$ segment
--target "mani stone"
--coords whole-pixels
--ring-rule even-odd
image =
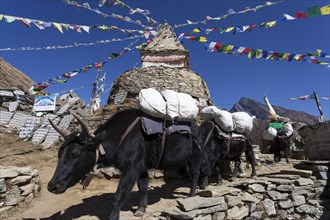
[[[45,138],[49,130],[49,128],[40,128],[36,130],[32,138],[32,143],[35,144],[40,144]]]
[[[13,113],[4,111],[0,111],[0,125],[7,125],[10,121],[13,115]]]
[[[28,117],[29,117],[31,116],[22,113],[16,112],[15,114],[10,121],[8,126],[14,128],[20,129],[23,124],[27,121]]]

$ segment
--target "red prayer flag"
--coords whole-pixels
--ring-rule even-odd
[[[307,17],[307,13],[305,12],[296,12],[296,18],[301,19],[302,18],[306,18]]]

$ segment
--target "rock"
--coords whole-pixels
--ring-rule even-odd
[[[225,198],[229,208],[236,206],[241,206],[242,202],[241,196],[231,196],[227,195]]]
[[[311,214],[315,216],[316,215],[320,214],[321,211],[317,208],[311,205],[304,204],[306,205],[302,205],[296,208],[296,211],[300,214]]]
[[[264,208],[266,213],[268,216],[272,216],[276,215],[275,205],[273,201],[269,199],[266,198],[266,199],[261,202]]]
[[[30,183],[30,184],[25,185],[18,188],[22,191],[21,195],[24,196],[25,196],[33,192],[35,188],[35,184],[34,183]]]
[[[242,191],[241,190],[236,188],[230,187],[221,186],[216,187],[208,186],[208,189],[206,190],[199,191],[198,190],[197,195],[204,197],[219,197],[225,195],[234,193],[238,193]]]
[[[305,126],[299,129],[299,133],[304,141],[305,145],[304,149],[306,157],[310,160],[330,160],[330,134],[329,136],[330,128],[330,121],[326,121],[326,122],[314,124],[315,125]]]
[[[273,200],[286,200],[288,198],[288,194],[286,193],[282,193],[275,191],[268,191],[267,193],[271,198]]]
[[[202,208],[214,206],[222,204],[225,204],[225,201],[223,197],[209,198],[200,197],[196,196],[197,197],[190,197],[183,199],[176,200],[180,208],[185,211],[189,211]]]
[[[293,204],[291,200],[289,199],[285,201],[279,201],[278,204],[282,209],[287,209],[293,207]]]
[[[305,197],[301,195],[297,195],[292,197],[293,205],[296,206],[300,206],[306,203]]]
[[[256,198],[256,197],[252,195],[247,192],[243,192],[241,200],[244,202],[249,202],[258,203],[260,200]]]
[[[15,112],[17,109],[19,105],[19,102],[17,101],[13,102],[9,102],[9,104],[8,108],[9,112]]]
[[[290,185],[278,185],[276,189],[281,192],[292,192],[294,189],[294,187]]]
[[[20,195],[20,191],[18,187],[17,186],[13,186],[12,189],[6,192],[5,202],[6,206],[16,205],[19,201]]]
[[[280,173],[287,174],[291,174],[300,175],[302,177],[310,177],[312,175],[312,171],[308,170],[302,170],[292,169],[288,169],[286,170],[280,170]]]
[[[225,219],[226,215],[226,213],[224,212],[218,212],[214,213],[212,217],[213,217],[213,220],[220,220]]]
[[[262,193],[266,191],[264,186],[260,184],[251,184],[253,185],[249,185],[248,188],[250,188],[253,192]]]
[[[306,178],[300,178],[297,180],[295,180],[294,184],[298,186],[300,186],[313,185],[314,183],[314,181],[310,179]]]
[[[0,167],[0,176],[1,180],[3,178],[10,178],[17,177],[19,173],[16,171],[12,169],[9,169]]]
[[[240,208],[236,206],[236,207],[233,208],[228,210],[227,213],[227,219],[242,219],[247,216],[248,216],[249,212],[249,208],[247,206],[243,206]]]
[[[30,176],[18,176],[14,178],[9,181],[9,183],[13,185],[16,185],[20,186],[25,184],[29,182],[31,182],[29,181],[33,178]]]
[[[0,193],[6,192],[7,188],[6,186],[5,179],[0,179]]]
[[[170,207],[161,212],[162,214],[163,215],[172,217],[175,219],[192,219],[197,216],[200,215],[204,215],[213,213],[227,210],[228,208],[227,204],[220,204],[222,205],[213,206],[208,208],[202,209],[194,210],[187,212],[185,212],[181,210],[177,207],[176,206],[172,207]]]

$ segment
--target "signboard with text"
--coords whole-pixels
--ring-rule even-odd
[[[57,94],[52,94],[54,95],[42,96],[35,96],[35,100],[34,104],[33,111],[55,111],[56,101]]]

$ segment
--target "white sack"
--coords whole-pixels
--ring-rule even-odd
[[[214,119],[217,124],[218,125],[219,125],[221,129],[228,132],[236,130],[235,129],[235,125],[233,120],[232,113],[229,112],[224,110],[219,110],[218,114],[216,115]]]
[[[179,103],[179,99],[177,95],[178,93],[173,90],[164,90],[166,91],[162,91],[161,93],[166,102],[167,107],[166,112],[169,117],[170,115],[170,119],[173,119],[179,115],[178,109]]]
[[[254,117],[251,117],[248,113],[244,112],[235,112],[233,113],[232,114],[233,119],[235,126],[235,131],[239,132],[240,133],[246,133],[252,131],[253,125],[253,121]]]
[[[288,123],[284,124],[284,125],[281,131],[282,134],[285,134],[286,137],[289,137],[293,134],[294,130],[291,124],[292,123]]]
[[[220,109],[215,106],[208,106],[204,108],[200,111],[200,113],[199,114],[203,120],[212,120],[216,117],[215,116],[221,113]]]
[[[197,115],[199,110],[195,101],[189,94],[183,93],[177,93],[177,96],[179,100],[178,111],[178,116],[175,117],[175,120],[180,121],[191,121],[195,119]]]
[[[143,112],[151,116],[158,118],[164,118],[166,115],[166,103],[161,93],[154,88],[149,88],[147,89],[142,89],[139,93],[137,104],[137,108]]]
[[[276,138],[277,134],[277,130],[275,128],[269,127],[268,128],[264,130],[263,135],[263,139],[268,141],[272,141]]]

